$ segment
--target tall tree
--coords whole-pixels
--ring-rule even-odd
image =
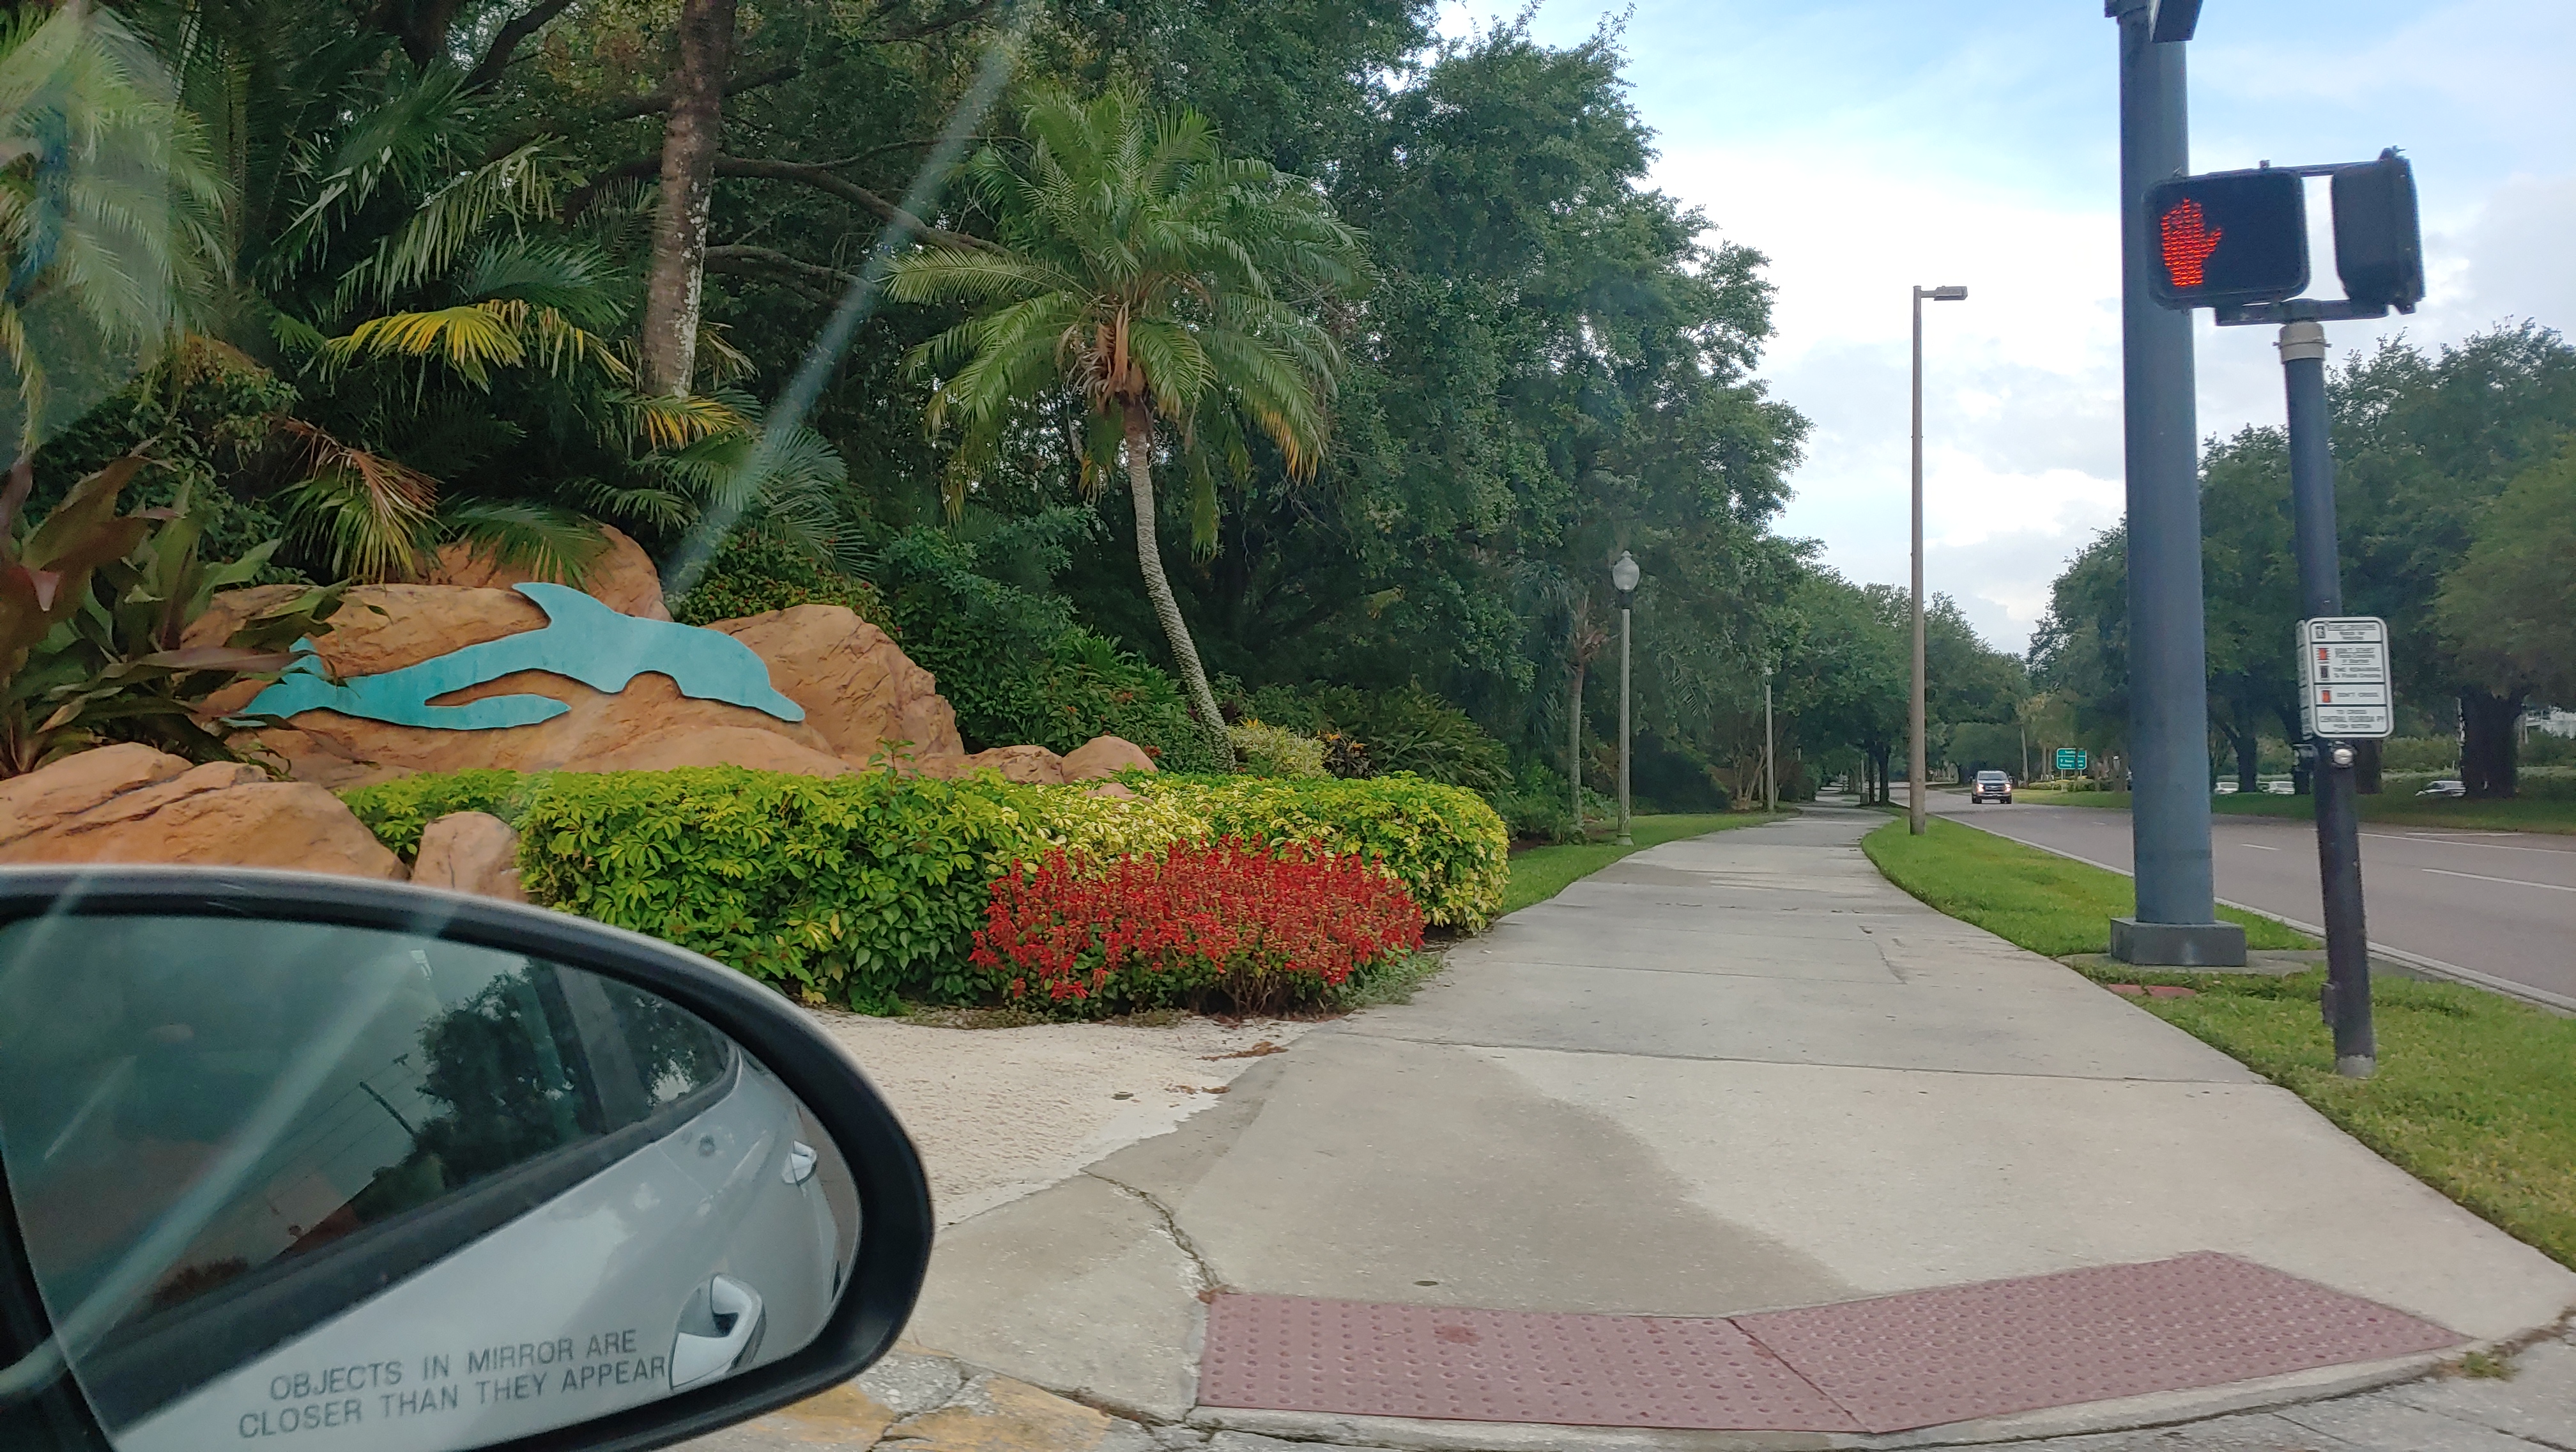
[[[722,136],[722,96],[730,65],[736,21],[736,0],[681,0],[675,62],[666,89],[669,109],[660,159],[659,188],[641,325],[641,388],[650,395],[685,395],[690,392],[701,321],[702,292],[715,172]]]
[[[2576,703],[2576,444],[2521,476],[2488,506],[2476,527],[2469,550],[2445,579],[2436,604],[2439,624],[2460,662],[2518,699],[2527,692],[2553,703]]]
[[[1061,92],[1042,92],[1021,111],[1024,149],[987,148],[967,168],[967,186],[994,223],[999,252],[933,245],[897,260],[888,293],[902,302],[967,304],[975,315],[918,348],[914,360],[937,379],[927,418],[935,430],[954,422],[963,436],[950,499],[961,504],[1014,425],[1069,394],[1090,426],[1082,454],[1091,469],[1122,451],[1144,590],[1202,721],[1221,739],[1224,722],[1161,559],[1155,465],[1158,451],[1190,465],[1192,515],[1203,545],[1214,545],[1216,470],[1248,471],[1245,422],[1275,446],[1292,477],[1311,473],[1326,436],[1327,408],[1342,366],[1340,348],[1316,314],[1327,298],[1353,290],[1362,266],[1356,240],[1309,185],[1262,162],[1225,157],[1207,120],[1189,109],[1154,110],[1133,87],[1114,85],[1087,104]]]

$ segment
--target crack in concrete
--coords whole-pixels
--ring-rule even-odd
[[[1082,1173],[1142,1202],[1154,1212],[1164,1232],[1187,1259],[1193,1270],[1197,1293],[1202,1299],[1225,1288],[1221,1280],[1185,1230],[1180,1226],[1175,1212],[1152,1193],[1102,1174],[1096,1170],[1086,1169]]]

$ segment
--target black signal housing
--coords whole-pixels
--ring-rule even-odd
[[[2293,170],[2265,168],[2175,178],[2149,187],[2145,205],[2150,296],[2163,307],[2178,309],[2269,303],[2296,296],[2308,287],[2310,270],[2303,182]]]

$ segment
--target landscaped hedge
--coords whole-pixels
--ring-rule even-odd
[[[666,939],[726,963],[805,1000],[887,1011],[900,996],[960,999],[977,987],[965,958],[997,877],[1058,850],[1107,860],[1230,836],[1273,847],[1304,841],[1369,856],[1405,886],[1433,924],[1478,927],[1498,909],[1507,870],[1500,820],[1473,794],[1400,776],[1353,782],[1135,776],[1136,799],[1091,796],[1081,788],[1011,784],[988,772],[955,782],[874,771],[827,779],[713,766],[664,772],[515,774],[497,771],[418,776],[344,793],[352,809],[398,854],[413,855],[426,822],[453,810],[487,810],[519,827],[522,880],[534,900]]]
[[[1299,841],[1315,841],[1336,852],[1357,852],[1377,860],[1408,888],[1431,925],[1470,931],[1481,929],[1500,909],[1509,874],[1509,841],[1500,817],[1488,803],[1471,791],[1401,774],[1353,780],[1156,775],[1134,783],[1148,797],[1173,801],[1207,818],[1215,835],[1276,847]]]

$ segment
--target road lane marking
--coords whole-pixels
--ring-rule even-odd
[[[2471,873],[2459,872],[2442,869],[2423,868],[2419,870],[2429,873],[2566,892],[2576,892],[2576,886],[2550,884]]]
[[[2247,842],[2241,842],[2234,845],[2251,848],[2255,850],[2276,851],[2284,850],[2279,847]]]
[[[2368,953],[2429,971],[2439,976],[2471,984],[2511,997],[2576,1014],[2576,997],[2552,991],[2377,942],[2368,943]],[[2133,871],[2040,841],[2013,837],[1990,828],[1973,828],[2125,877],[2134,877]],[[2272,919],[2294,930],[2322,939],[2327,930],[2321,925],[2248,903],[2218,898],[2216,903]],[[2041,809],[2048,811],[2085,812],[2099,809],[2065,807]]]
[[[2463,840],[2463,836],[2436,834],[2396,834],[2364,832],[2361,836],[2395,840],[2479,847],[2484,849],[2566,854],[2567,849],[2534,847],[2508,844]]]

